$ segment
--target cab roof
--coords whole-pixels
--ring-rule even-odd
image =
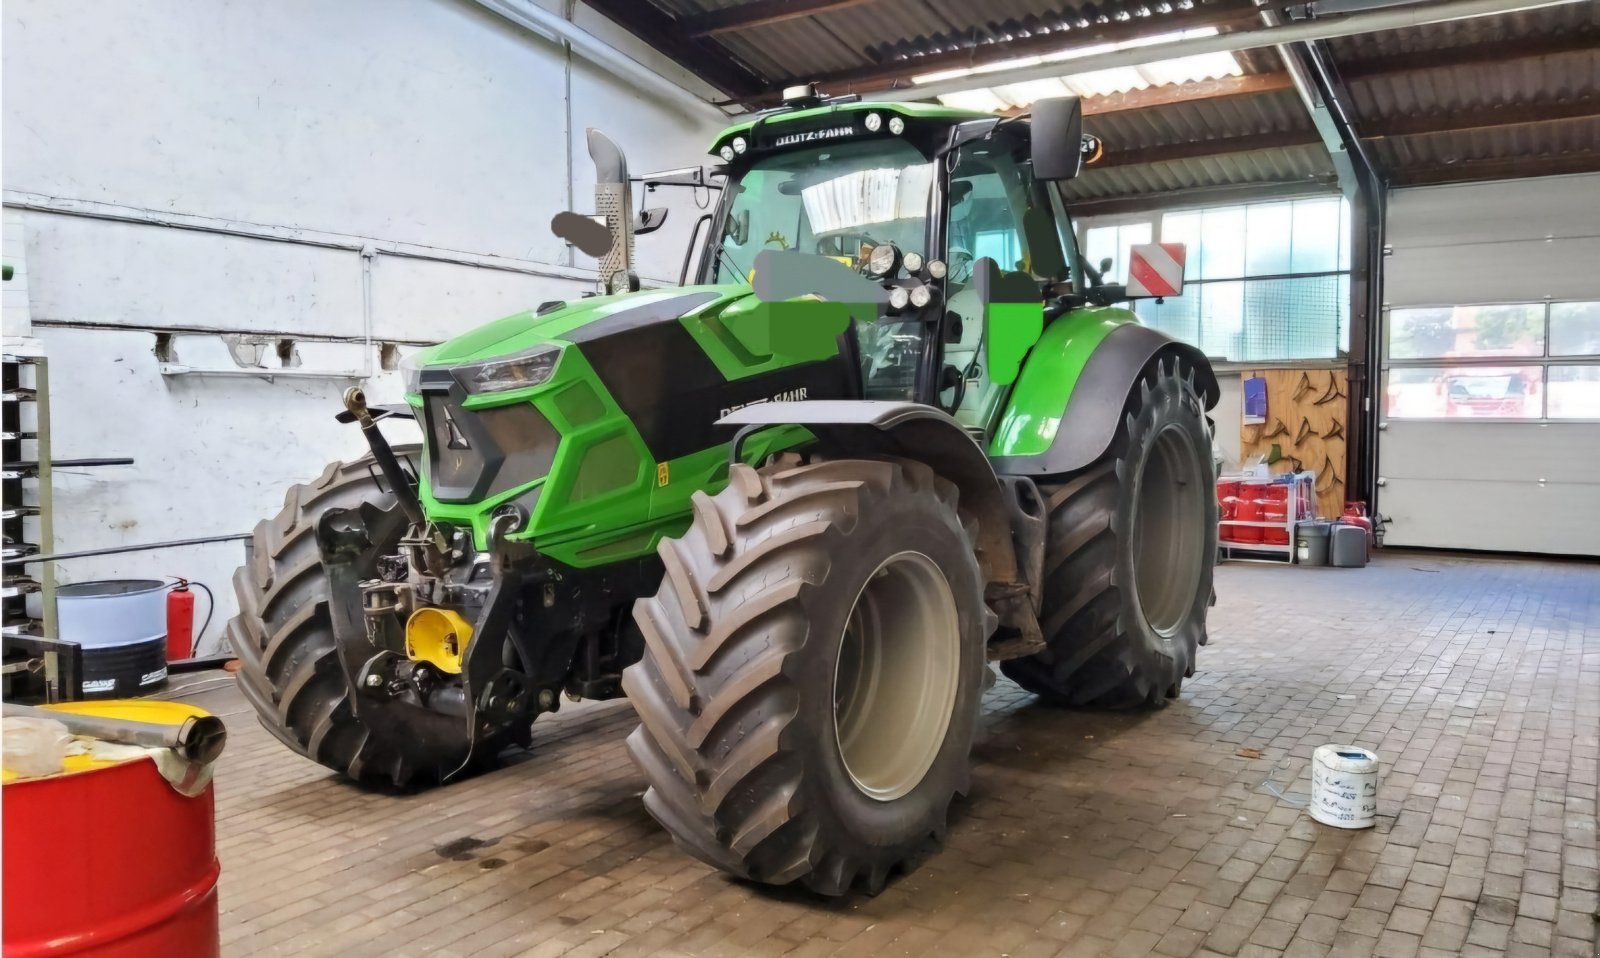
[[[739,134],[747,134],[759,124],[763,127],[819,119],[832,114],[859,114],[871,112],[899,115],[907,119],[956,123],[981,119],[992,119],[996,116],[991,113],[959,109],[936,104],[908,102],[871,102],[856,101],[830,104],[766,113],[725,129],[713,140],[707,152],[715,156],[723,145]]]

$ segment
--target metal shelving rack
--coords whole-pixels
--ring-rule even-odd
[[[48,400],[48,362],[34,341],[18,340],[6,343],[3,358],[3,431],[0,435],[3,469],[0,473],[0,526],[3,530],[5,559],[12,559],[50,552],[53,546],[51,490],[52,486]],[[55,637],[55,572],[50,562],[33,565],[6,565],[0,595],[3,618],[0,628],[6,638]]]
[[[1287,488],[1285,520],[1281,522],[1273,521],[1225,519],[1219,520],[1219,533],[1218,546],[1223,558],[1265,558],[1270,555],[1274,561],[1296,562],[1295,541],[1295,530],[1297,523],[1316,518],[1315,471],[1307,470],[1292,474],[1293,481],[1285,484]],[[1287,544],[1231,541],[1225,537],[1229,527],[1257,527],[1263,529],[1286,529]]]

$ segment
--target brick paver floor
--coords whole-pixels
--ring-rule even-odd
[[[539,721],[534,750],[502,770],[437,791],[401,797],[363,793],[269,739],[232,687],[190,693],[227,719],[233,737],[217,771],[222,933],[225,955],[453,956],[794,955],[1550,955],[1595,958],[1597,900],[1596,811],[1600,718],[1600,565],[1396,554],[1362,571],[1233,564],[1221,568],[1209,645],[1179,701],[1156,713],[1107,715],[1045,708],[1004,680],[988,695],[969,800],[957,803],[947,847],[876,897],[827,902],[733,882],[680,853],[640,807],[641,782],[622,747],[634,715],[626,702],[583,704]],[[1377,828],[1350,832],[1314,824],[1303,811],[1313,748],[1334,741],[1376,749],[1384,764]]]

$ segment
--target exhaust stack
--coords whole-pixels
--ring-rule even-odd
[[[591,128],[586,131],[588,148],[596,173],[595,198],[596,217],[603,217],[611,239],[611,247],[599,260],[598,268],[601,284],[606,294],[639,289],[639,280],[632,270],[633,256],[633,241],[631,192],[625,158],[620,148],[601,131]]]

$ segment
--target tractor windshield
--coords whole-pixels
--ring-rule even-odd
[[[756,255],[764,249],[791,250],[848,258],[853,266],[861,261],[863,248],[891,242],[902,250],[923,253],[934,166],[904,140],[876,140],[831,144],[764,157],[753,164],[733,187],[734,194],[721,241],[721,251],[712,264],[713,282],[749,282]]]

